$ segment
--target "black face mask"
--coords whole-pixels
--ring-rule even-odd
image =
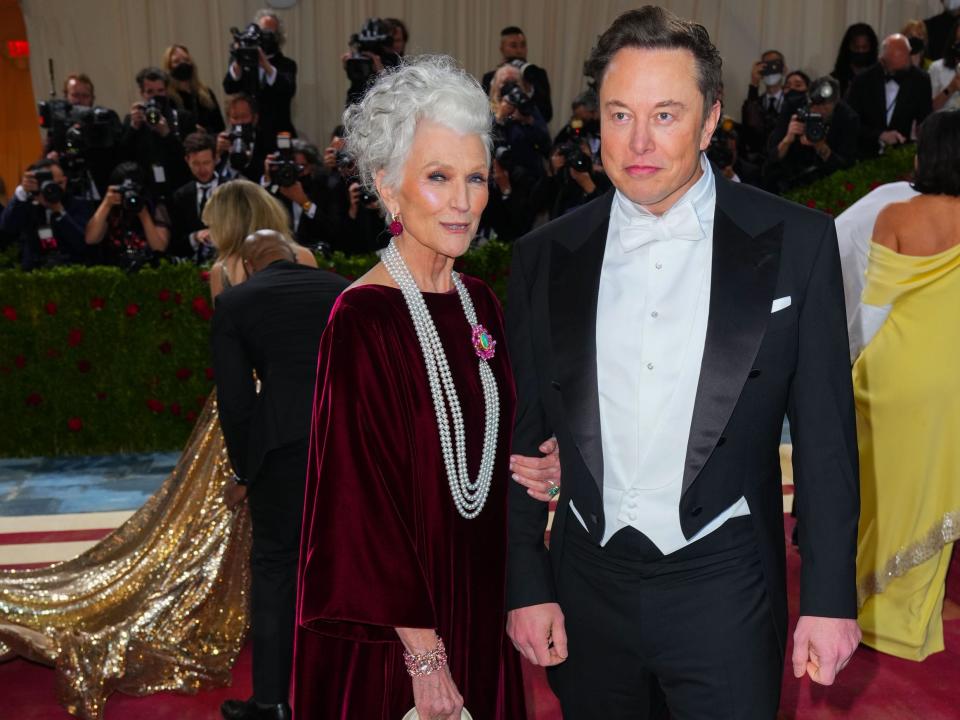
[[[850,52],[850,63],[856,67],[865,67],[871,63],[871,52]]]
[[[184,62],[173,67],[170,72],[171,76],[175,79],[182,81],[190,80],[192,78],[194,70],[194,65],[189,62]]]
[[[263,31],[262,34],[260,45],[264,53],[268,56],[276,54],[279,49],[279,44],[278,39],[275,33],[271,31]]]
[[[923,52],[925,48],[925,43],[923,39],[915,37],[910,37],[909,39],[910,49],[911,55],[915,55],[919,54]]]

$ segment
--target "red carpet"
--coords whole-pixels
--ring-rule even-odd
[[[840,683],[830,688],[816,686],[808,680],[795,681],[788,670],[785,675],[780,717],[784,719],[817,720],[954,720],[960,716],[958,694],[960,686],[960,618],[945,623],[946,651],[919,663],[904,661],[861,648],[840,677]],[[250,656],[245,650],[233,671],[234,687],[205,691],[196,696],[159,694],[143,698],[114,695],[107,705],[105,720],[218,720],[218,706],[227,697],[247,697],[250,693]],[[50,669],[21,660],[16,660],[0,665],[0,717],[21,720],[68,720],[70,716],[54,701],[54,675]],[[560,720],[559,710],[540,669],[525,665],[529,720]],[[792,548],[787,552],[792,616],[796,616],[799,558]],[[960,559],[955,555],[948,583],[948,593],[955,601],[960,599]]]

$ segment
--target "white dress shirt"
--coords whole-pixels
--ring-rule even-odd
[[[718,529],[730,516],[750,514],[743,497],[688,541],[680,526],[679,509],[688,442],[705,343],[710,297],[713,229],[716,198],[715,180],[709,162],[701,155],[702,176],[669,211],[658,218],[617,191],[613,200],[600,281],[596,328],[598,386],[604,467],[603,488],[605,532],[600,545],[605,545],[617,531],[629,525],[646,535],[665,555],[673,552]]]
[[[890,79],[885,82],[886,124],[890,124],[895,109],[900,87],[896,80]]]

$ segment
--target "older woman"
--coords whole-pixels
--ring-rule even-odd
[[[348,148],[355,156],[365,186],[376,192],[390,217],[393,238],[378,264],[339,298],[321,344],[301,549],[293,714],[301,718],[352,718],[397,720],[414,705],[423,720],[459,718],[464,706],[478,719],[525,718],[519,659],[503,631],[508,463],[515,400],[499,304],[490,289],[478,280],[453,271],[454,260],[467,250],[487,200],[490,121],[488,102],[477,82],[444,57],[421,57],[381,75],[362,100],[344,113]],[[531,494],[548,486],[536,479]]]
[[[859,616],[864,644],[899,657],[919,661],[945,648],[942,618],[946,576],[954,543],[960,536],[960,484],[956,481],[960,460],[960,378],[954,364],[960,351],[960,325],[956,321],[956,309],[960,303],[960,111],[945,111],[928,116],[921,128],[914,186],[921,194],[909,200],[888,205],[876,219],[862,300],[867,345],[853,367],[861,476],[861,505],[857,561]]]

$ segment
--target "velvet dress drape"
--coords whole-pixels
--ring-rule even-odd
[[[499,343],[491,363],[500,395],[498,446],[490,494],[481,515],[469,521],[461,517],[454,506],[442,458],[435,413],[421,348],[400,290],[373,284],[346,291],[336,303],[321,344],[301,547],[293,701],[297,720],[398,719],[413,706],[412,683],[406,672],[395,627],[435,628],[447,647],[449,667],[466,706],[477,720],[517,720],[525,717],[519,657],[505,634],[506,501],[509,476],[508,461],[515,400],[499,303],[486,284],[464,276],[479,320]],[[470,473],[474,478],[480,463],[485,413],[476,355],[460,299],[456,292],[423,294],[444,347],[464,417]]]

